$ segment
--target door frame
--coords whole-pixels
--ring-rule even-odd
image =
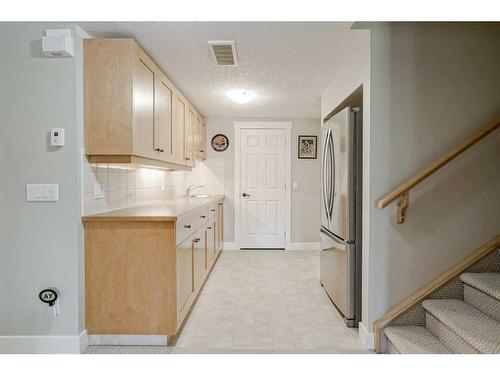
[[[281,129],[285,130],[285,250],[290,249],[291,237],[291,130],[294,122],[272,121],[234,121],[234,142],[235,146],[234,159],[235,172],[234,187],[235,223],[235,245],[238,250],[240,249],[240,227],[241,223],[240,212],[240,187],[241,171],[240,167],[241,151],[241,129]]]

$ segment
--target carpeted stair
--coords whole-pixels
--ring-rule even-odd
[[[453,299],[427,299],[422,302],[422,306],[425,311],[425,326],[390,326],[383,329],[387,339],[387,353],[429,354],[464,353],[500,353],[500,273],[485,273],[465,273],[460,276],[463,287],[463,300]]]

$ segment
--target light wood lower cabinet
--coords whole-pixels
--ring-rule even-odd
[[[193,242],[193,246],[194,266],[193,264],[194,272],[194,282],[195,290],[200,289],[203,283],[206,270],[206,260],[205,256],[206,248],[206,227],[199,229],[194,235]]]
[[[189,237],[176,248],[177,288],[177,313],[182,313],[186,306],[190,298],[194,294],[193,263],[193,237]]]
[[[206,250],[206,258],[207,268],[211,267],[215,260],[218,253],[216,249],[216,236],[217,224],[215,220],[208,224],[207,228],[206,237],[207,241]]]
[[[86,304],[86,328],[89,334],[98,335],[176,335],[189,312],[220,252],[217,242],[217,228],[222,226],[222,218],[217,215],[207,215],[209,208],[203,207],[181,216],[175,221],[161,221],[156,217],[149,221],[143,217],[133,218],[84,218],[85,242],[85,282]],[[184,232],[184,226],[194,226],[193,232]],[[178,235],[185,237],[179,242],[175,240]],[[209,207],[222,207],[222,203]]]
[[[86,328],[89,334],[106,335],[132,334],[157,335],[173,335],[177,330],[177,322],[176,305],[178,296],[175,289],[176,281],[176,255],[174,222],[114,221],[94,221],[84,222],[85,234],[85,264]]]
[[[224,237],[224,206],[222,202],[217,204],[217,220],[216,218],[217,225],[217,233],[216,242],[217,240],[216,247],[217,251],[219,251],[223,249],[224,243],[223,239]]]

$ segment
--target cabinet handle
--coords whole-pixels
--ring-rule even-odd
[[[198,243],[200,240],[200,238],[195,238],[194,240],[193,238],[193,243]]]
[[[211,212],[215,212],[217,210],[213,209],[210,209]]]
[[[164,149],[160,149],[157,151],[161,152],[164,152]]]
[[[204,150],[199,150],[199,152],[204,153]]]
[[[185,160],[190,161],[191,159],[187,157],[185,157]]]
[[[209,230],[211,230],[213,228],[210,226],[206,228]]]
[[[191,225],[184,225],[184,228],[189,229],[191,228]]]
[[[155,148],[154,150],[159,152],[160,150],[160,148]]]
[[[200,218],[206,218],[206,216],[205,215],[201,215]]]

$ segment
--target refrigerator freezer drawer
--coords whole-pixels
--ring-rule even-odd
[[[354,283],[355,270],[354,263],[354,257],[355,245],[342,242],[334,237],[321,231],[320,273],[321,282],[329,296],[336,306],[347,319],[353,319],[355,314]]]

